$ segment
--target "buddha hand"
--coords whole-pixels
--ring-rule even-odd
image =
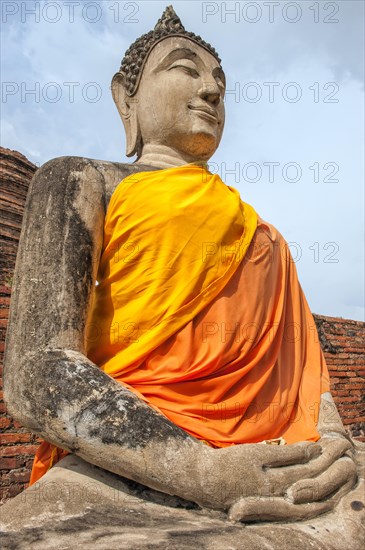
[[[202,498],[196,500],[201,504],[227,510],[229,519],[242,522],[261,521],[291,521],[308,519],[329,511],[335,507],[341,497],[353,487],[357,480],[356,466],[350,454],[352,445],[346,438],[326,436],[316,443],[305,442],[282,446],[276,446],[256,444],[243,444],[221,449],[203,448],[201,471],[203,475],[201,485]]]

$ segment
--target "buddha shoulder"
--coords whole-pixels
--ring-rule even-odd
[[[40,193],[44,196],[57,193],[61,193],[65,198],[74,196],[80,193],[93,195],[94,193],[100,195],[106,209],[112,194],[119,183],[130,174],[152,168],[141,165],[99,160],[82,157],[72,156],[65,156],[55,158],[47,162],[36,172],[31,189],[31,193]]]

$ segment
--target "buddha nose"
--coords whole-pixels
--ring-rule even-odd
[[[207,82],[204,82],[198,92],[200,97],[212,105],[217,106],[221,99],[221,94],[218,85],[215,81],[211,81]]]

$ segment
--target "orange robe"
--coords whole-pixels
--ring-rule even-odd
[[[289,443],[320,438],[316,428],[321,393],[329,391],[329,380],[313,319],[298,281],[295,266],[283,237],[270,225],[257,218],[252,208],[242,203],[237,192],[201,168],[188,166],[160,171],[136,174],[122,181],[113,194],[105,219],[103,252],[100,262],[93,314],[88,332],[88,356],[107,373],[193,436],[218,447],[282,437]],[[50,445],[44,442],[36,456],[31,482],[35,481],[49,468]],[[57,461],[58,449],[53,455],[53,463]]]

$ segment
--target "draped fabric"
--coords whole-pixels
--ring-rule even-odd
[[[107,373],[190,434],[216,447],[255,442],[282,437],[289,443],[320,438],[316,428],[321,393],[329,391],[328,374],[319,343],[314,321],[298,281],[295,265],[283,237],[270,225],[257,218],[255,211],[241,200],[237,191],[225,185],[220,178],[197,166],[188,165],[179,168],[134,174],[121,182],[112,196],[105,219],[104,240],[92,313],[87,334],[88,357]],[[35,458],[33,483],[49,464]],[[39,453],[46,455],[47,442]]]
[[[330,390],[328,372],[320,346],[315,323],[297,278],[296,268],[286,242],[275,228],[259,219],[258,227],[248,252],[235,273],[216,299],[179,331],[154,350],[132,370],[115,378],[158,409],[172,421],[194,436],[218,447],[242,443],[251,443],[281,437],[288,443],[309,440],[316,441],[319,437],[316,427],[321,394]]]
[[[93,313],[87,336],[88,356],[106,372],[115,378],[123,376],[129,371],[138,368],[142,359],[192,319],[221,292],[241,262],[251,241],[257,226],[257,215],[252,207],[242,202],[237,191],[225,185],[219,177],[196,165],[187,165],[177,168],[134,174],[122,181],[112,196],[105,219],[103,252],[100,261]]]

